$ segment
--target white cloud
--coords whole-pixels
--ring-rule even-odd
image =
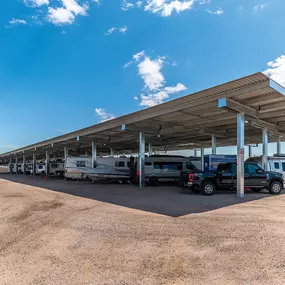
[[[123,0],[121,5],[121,9],[125,11],[129,10],[130,8],[134,8],[135,6],[139,7],[143,7],[145,11],[149,11],[155,14],[156,13],[160,14],[161,16],[166,17],[171,16],[174,11],[178,13],[192,8],[196,0],[144,0],[140,0],[138,1],[134,4],[125,0]],[[202,0],[205,1],[211,1],[209,0]]]
[[[137,63],[138,71],[138,75],[143,79],[144,83],[144,94],[140,94],[140,106],[150,107],[164,102],[168,99],[170,94],[178,93],[187,89],[181,82],[173,86],[166,86],[166,81],[164,76],[161,71],[166,61],[166,57],[158,57],[153,59],[146,55],[144,50],[133,55],[133,60],[125,64],[124,68],[132,64]],[[133,100],[139,100],[139,99],[136,95]]]
[[[121,33],[125,33],[128,29],[128,27],[127,26],[123,26],[125,27],[119,28],[119,32]]]
[[[151,91],[156,90],[162,87],[164,82],[164,77],[160,71],[163,66],[164,60],[163,62],[163,58],[159,58],[152,60],[148,57],[145,57],[143,61],[141,61],[138,65],[138,73],[142,78],[144,80],[145,86],[151,90]]]
[[[128,0],[123,0],[122,4],[121,5],[121,10],[126,11],[130,9],[130,8],[134,8],[135,5],[132,3],[126,1]]]
[[[113,119],[114,118],[116,117],[111,114],[106,112],[106,110],[102,108],[96,108],[95,111],[96,116],[98,116],[99,117],[101,122],[102,122]]]
[[[209,10],[207,8],[206,12],[213,15],[217,15],[220,16],[224,14],[224,11],[220,8],[215,11]]]
[[[114,27],[110,28],[105,34],[105,35],[109,35],[115,32],[116,31],[117,31],[124,34],[128,29],[128,28],[129,27],[125,26],[120,28]]]
[[[162,17],[163,16],[166,17],[170,16],[175,10],[178,14],[179,13],[183,11],[191,9],[195,1],[195,0],[182,1],[174,0],[147,0],[147,5],[144,7],[145,11],[149,11],[153,13],[160,13]]]
[[[55,9],[51,7],[49,7],[48,10],[48,15],[47,17],[50,22],[56,25],[68,24],[72,24],[74,22],[75,18],[74,14],[67,9],[61,7]]]
[[[27,21],[22,19],[17,19],[13,18],[13,19],[9,21],[9,25],[5,26],[8,28],[10,28],[17,25],[26,25],[27,23]]]
[[[183,84],[179,83],[175,86],[173,86],[165,87],[164,90],[166,92],[169,94],[179,93],[179,92],[187,90],[187,89]]]
[[[116,29],[117,28],[113,27],[109,29],[105,34],[105,35],[109,35],[113,33]]]
[[[256,7],[255,5],[253,9],[255,13],[256,12],[257,12],[264,9],[267,5],[267,3],[262,3],[264,4],[257,4]]]
[[[64,7],[71,12],[72,12],[76,15],[81,15],[85,16],[88,9],[88,5],[86,4],[82,6],[81,6],[74,0],[61,0]]]
[[[48,5],[50,4],[49,0],[24,0],[24,3],[32,7],[39,7],[44,5]]]
[[[144,50],[139,52],[138,53],[133,55],[133,59],[137,61],[141,59],[140,58],[145,56]]]
[[[273,80],[282,85],[285,87],[285,55],[281,55],[281,56],[277,58],[273,61],[267,63],[268,69],[264,71],[265,74],[273,79]]]

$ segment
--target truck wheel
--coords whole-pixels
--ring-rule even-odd
[[[283,188],[281,183],[277,181],[273,181],[270,185],[269,187],[269,191],[271,194],[275,194],[275,195],[280,193],[282,191],[282,187]]]
[[[201,190],[202,194],[206,196],[210,196],[214,194],[216,190],[216,187],[214,183],[209,181],[210,182],[205,182],[202,187]]]

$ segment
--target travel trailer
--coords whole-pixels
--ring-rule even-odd
[[[197,167],[191,162],[189,158],[183,156],[163,155],[153,155],[145,158],[145,177],[146,183],[152,185],[156,185],[161,182],[177,182],[180,176],[180,172],[186,169],[189,170],[197,170]]]
[[[49,165],[49,174],[51,175],[60,176],[64,176],[65,170],[65,163],[63,162],[51,162]]]
[[[278,172],[283,174],[283,177],[285,177],[285,155],[279,155],[275,154],[274,156],[268,156],[268,162],[267,166],[269,171],[271,171]],[[262,156],[258,156],[256,157],[252,157],[247,159],[246,162],[254,162],[262,166]]]
[[[107,179],[114,181],[118,181],[123,182],[130,180],[130,175],[129,166],[130,158],[124,157],[97,157],[96,162],[95,168],[92,168],[92,157],[88,156],[84,156],[80,157],[67,157],[65,165],[65,179],[73,179],[80,180],[89,179],[93,181]]]

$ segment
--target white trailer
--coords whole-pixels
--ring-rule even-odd
[[[273,171],[275,172],[282,173],[284,178],[285,178],[285,155],[277,155],[277,154],[273,156],[268,156],[267,164],[268,168],[269,171]],[[246,162],[253,162],[259,164],[262,168],[262,156],[258,156],[254,157],[251,157],[246,160]]]
[[[65,178],[68,179],[77,179],[75,180],[91,179],[92,181],[109,179],[115,181],[130,181],[130,173],[129,168],[130,158],[124,157],[96,157],[96,167],[92,169],[92,157],[88,156],[82,156],[80,157],[67,157],[65,165]]]

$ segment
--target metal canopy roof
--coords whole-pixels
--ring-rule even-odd
[[[97,142],[100,152],[109,151],[111,147],[118,151],[136,151],[138,147],[138,131],[144,131],[146,136],[146,143],[151,142],[154,149],[167,150],[196,148],[201,146],[210,147],[212,134],[217,136],[217,146],[225,146],[236,145],[236,112],[244,112],[246,117],[245,138],[245,144],[261,143],[262,133],[260,129],[266,127],[270,132],[270,141],[277,141],[276,137],[285,137],[285,89],[262,73],[258,73],[192,94],[146,109],[117,118],[73,132],[37,143],[15,150],[0,155],[1,158],[13,155],[30,154],[36,150],[37,154],[48,149],[52,152],[61,149],[66,146],[70,148],[91,149],[91,141]],[[123,132],[122,125],[126,128]]]

